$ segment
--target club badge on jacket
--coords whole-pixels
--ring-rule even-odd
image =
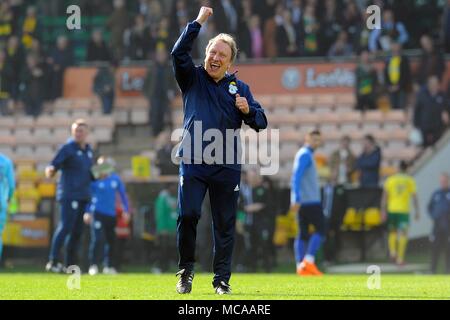
[[[236,82],[232,81],[231,83],[230,81],[229,88],[229,93],[233,95],[237,93],[238,91],[237,85]]]

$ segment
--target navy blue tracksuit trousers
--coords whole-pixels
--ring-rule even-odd
[[[179,254],[179,268],[193,271],[195,259],[196,229],[198,221],[201,215],[201,207],[207,190],[209,190],[213,225],[214,241],[214,250],[213,269],[214,275],[213,284],[214,288],[222,281],[228,282],[231,276],[231,261],[234,242],[237,202],[239,194],[240,172],[220,165],[188,164],[180,163],[180,177],[178,203],[179,214],[177,224],[177,243]]]
[[[57,228],[53,236],[49,259],[51,261],[59,261],[59,253],[62,246],[66,244],[66,252],[64,258],[64,263],[66,267],[77,264],[77,256],[80,239],[84,228],[83,217],[88,201],[66,200],[60,201],[60,220]]]

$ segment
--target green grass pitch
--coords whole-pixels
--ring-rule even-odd
[[[193,292],[188,295],[180,295],[175,292],[175,284],[177,280],[173,274],[166,274],[158,275],[141,273],[123,274],[114,276],[100,275],[94,277],[83,274],[80,279],[80,290],[70,290],[66,287],[70,275],[59,275],[40,273],[13,273],[1,272],[0,277],[0,299],[89,299],[137,299],[178,300],[182,299],[205,300],[214,299],[260,300],[343,299],[450,299],[450,276],[412,275],[381,275],[381,288],[369,290],[367,286],[369,275],[326,275],[322,277],[301,278],[293,274],[233,274],[231,281],[233,294],[229,296],[216,296],[211,285],[212,274],[196,274],[193,286]]]

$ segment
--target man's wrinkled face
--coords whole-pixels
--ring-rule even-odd
[[[83,125],[76,125],[72,126],[72,136],[74,140],[78,143],[85,143],[88,135],[88,130],[87,126]]]
[[[224,76],[227,71],[231,65],[232,50],[229,45],[224,42],[219,40],[215,42],[208,48],[207,48],[205,60],[204,62],[207,73],[216,81],[220,81]]]

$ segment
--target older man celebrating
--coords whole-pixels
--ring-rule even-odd
[[[183,294],[191,292],[194,273],[196,229],[201,212],[201,205],[207,190],[209,190],[214,232],[214,259],[213,264],[214,278],[212,283],[217,294],[231,294],[229,282],[231,275],[231,259],[234,241],[235,225],[241,166],[239,162],[239,135],[234,135],[231,141],[224,141],[230,130],[235,131],[241,128],[243,122],[258,131],[267,127],[267,120],[263,109],[253,98],[248,85],[237,79],[235,75],[227,73],[237,56],[237,46],[231,35],[220,34],[210,40],[206,48],[204,66],[195,66],[190,54],[194,42],[202,26],[214,12],[211,8],[202,7],[196,20],[188,24],[173,48],[172,55],[175,76],[183,95],[184,125],[184,133],[177,156],[181,159],[180,172],[177,231],[177,242],[179,254],[179,280],[176,288],[178,293]],[[206,156],[208,146],[205,142],[208,132],[220,132],[223,140],[218,143],[217,138],[214,142],[220,144],[214,155]]]

